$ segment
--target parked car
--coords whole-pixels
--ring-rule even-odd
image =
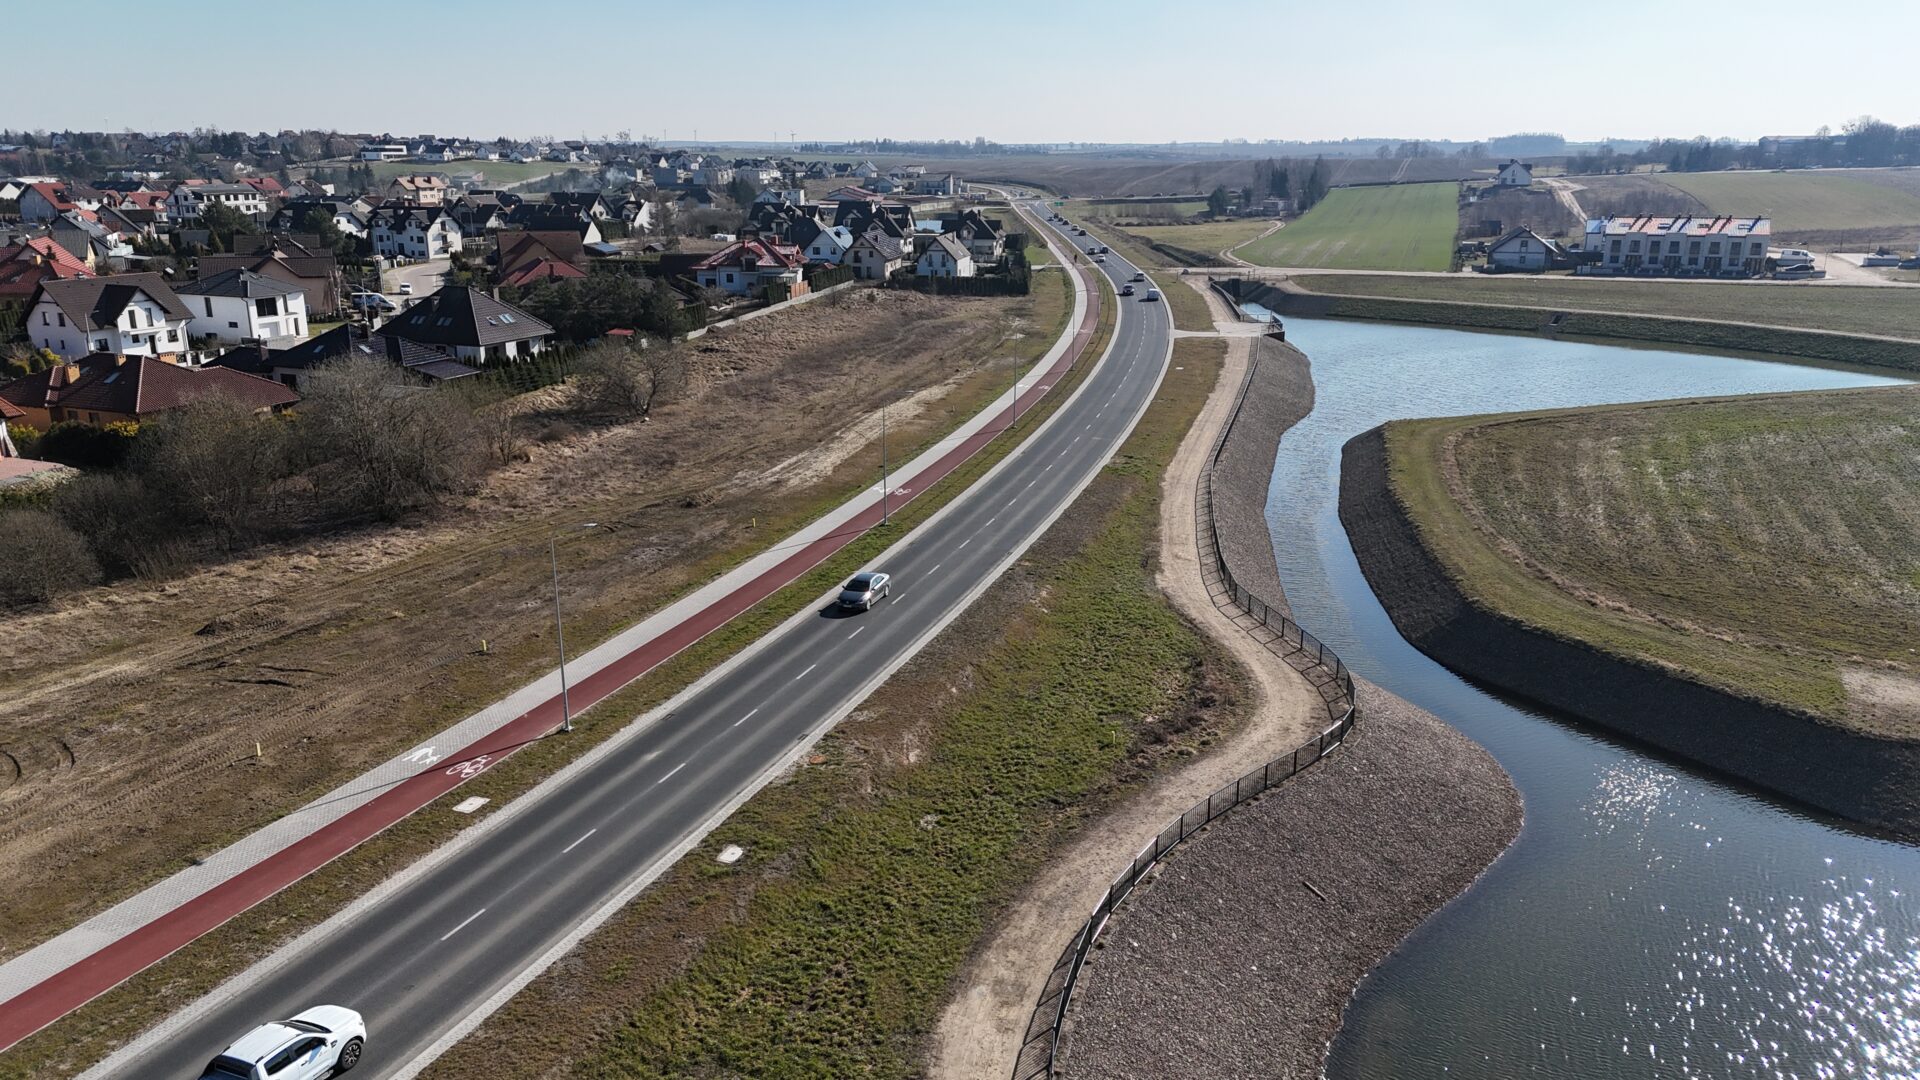
[[[1160,290],[1149,288],[1142,298],[1142,302],[1152,302],[1161,300]]]
[[[349,1071],[360,1061],[367,1032],[361,1014],[341,1006],[321,1005],[309,1009],[290,1019],[261,1025],[227,1047],[209,1063],[201,1075],[202,1080],[311,1080]]]
[[[1132,296],[1135,292],[1134,286],[1130,283],[1123,285],[1119,291],[1119,296]]]
[[[352,306],[370,311],[398,311],[397,305],[387,297],[379,293],[362,291],[354,294],[351,299]]]
[[[837,607],[846,610],[868,610],[879,600],[887,597],[890,587],[890,575],[881,572],[865,571],[854,575],[843,588],[837,600]]]
[[[400,282],[396,290],[400,295],[412,295],[414,290],[412,282]]]

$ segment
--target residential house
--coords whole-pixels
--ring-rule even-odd
[[[975,276],[976,268],[972,252],[952,234],[944,233],[934,237],[915,262],[915,276],[950,278]]]
[[[1511,159],[1506,163],[1500,166],[1496,178],[1496,186],[1505,187],[1528,187],[1533,181],[1533,164],[1521,162],[1516,159]]]
[[[909,242],[878,227],[868,229],[850,247],[843,264],[853,266],[856,278],[864,280],[886,280],[895,272],[906,266],[910,252]]]
[[[1003,257],[1005,245],[1005,232],[998,222],[988,218],[978,209],[970,208],[943,219],[941,231],[952,234],[969,250],[977,264],[995,264]]]
[[[50,221],[69,211],[84,208],[73,199],[67,184],[55,182],[37,182],[28,185],[18,196],[19,215],[23,223],[36,223]]]
[[[548,194],[544,203],[549,207],[570,209],[580,213],[592,221],[601,222],[609,220],[614,216],[610,207],[600,193],[588,191],[581,192],[563,191],[556,191]]]
[[[505,230],[497,234],[497,273],[500,284],[519,287],[543,280],[585,277],[586,256],[579,233],[569,230],[541,231]]]
[[[152,272],[47,280],[40,282],[28,302],[26,333],[33,344],[71,360],[97,352],[131,355],[178,356],[188,351],[187,326],[193,315],[161,275]]]
[[[807,290],[802,276],[805,258],[797,247],[764,237],[747,237],[734,242],[694,264],[691,270],[696,282],[703,287],[719,289],[733,295],[762,296],[768,285],[784,281],[791,295],[799,295]]]
[[[1645,273],[1756,276],[1764,271],[1772,222],[1765,217],[1691,216],[1659,216],[1637,215],[1594,219],[1587,221],[1582,248],[1586,260],[1578,269],[1581,273],[1624,274]]]
[[[911,186],[913,193],[923,195],[957,195],[965,192],[965,184],[952,172],[941,175],[933,176],[920,176],[912,179]]]
[[[709,188],[724,188],[735,178],[736,172],[732,166],[717,158],[709,158],[698,167],[689,171],[688,183]]]
[[[604,238],[596,221],[586,213],[572,206],[528,202],[515,207],[507,214],[507,224],[512,227],[535,231],[572,230],[582,237],[582,243],[600,243]]]
[[[787,188],[769,187],[759,191],[754,200],[755,204],[787,202],[796,205],[806,201],[804,189],[796,188]]]
[[[909,190],[908,185],[891,177],[881,175],[864,182],[864,190],[877,195],[887,195],[901,193]]]
[[[627,200],[618,208],[617,215],[625,225],[630,236],[635,234],[652,232],[657,223],[657,209],[654,203],[646,198],[637,196]]]
[[[444,208],[400,205],[384,205],[373,212],[370,223],[370,234],[374,253],[379,256],[427,259],[444,257],[462,250],[462,230]]]
[[[176,222],[198,221],[206,205],[218,204],[252,218],[264,218],[270,213],[266,198],[260,190],[249,184],[238,183],[186,181],[175,187],[169,199],[169,216]]]
[[[327,332],[298,343],[279,348],[254,343],[229,350],[208,365],[229,368],[273,380],[298,391],[306,388],[315,370],[340,359],[356,356],[389,360],[400,365],[405,372],[430,385],[480,374],[479,369],[454,360],[434,349],[397,337],[370,336],[355,324],[343,324]]]
[[[279,207],[269,220],[266,227],[270,232],[288,232],[308,228],[308,217],[315,211],[325,214],[342,233],[358,237],[367,235],[368,223],[364,214],[356,205],[356,200],[339,196],[309,196],[290,200]]]
[[[358,156],[361,161],[389,161],[405,159],[409,150],[403,143],[387,142],[363,144],[359,149]]]
[[[800,244],[808,262],[839,266],[846,258],[854,242],[853,232],[845,226],[822,226],[807,220],[800,228],[811,226],[813,235]]]
[[[447,176],[431,173],[412,173],[394,177],[383,191],[388,199],[429,207],[437,207],[443,204],[450,188]]]
[[[1567,255],[1557,242],[1540,236],[1524,225],[1511,230],[1490,245],[1487,251],[1487,267],[1503,271],[1541,272],[1567,265]]]
[[[304,337],[310,324],[304,291],[298,286],[243,269],[229,269],[179,286],[176,291],[193,315],[188,331],[195,338],[211,338],[230,344],[253,340],[264,341]]]
[[[868,180],[883,175],[882,171],[869,161],[863,161],[850,170],[850,175],[861,180]]]
[[[547,324],[479,289],[448,285],[436,291],[379,327],[377,334],[422,346],[467,363],[486,363],[524,358],[545,350],[554,330]]]
[[[312,315],[332,314],[344,310],[346,299],[345,280],[337,259],[316,234],[269,234],[235,236],[235,253],[206,253],[198,258],[199,273],[204,277],[236,269],[242,269],[300,288],[304,296],[306,309]]]
[[[205,398],[227,397],[258,411],[279,411],[299,401],[299,394],[278,382],[222,367],[188,368],[156,356],[98,353],[80,357],[0,386],[0,398],[12,404],[28,424],[43,430],[65,420],[99,426],[122,421],[141,421]]]
[[[0,248],[0,304],[28,301],[43,281],[93,277],[93,270],[47,236],[29,238]]]

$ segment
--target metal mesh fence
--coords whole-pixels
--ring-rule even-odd
[[[1117,905],[1136,887],[1167,852],[1234,807],[1261,794],[1330,754],[1342,743],[1357,719],[1354,683],[1347,666],[1332,649],[1235,580],[1223,552],[1213,514],[1213,473],[1243,406],[1253,372],[1251,363],[1228,418],[1210,451],[1197,487],[1196,522],[1204,578],[1215,603],[1270,651],[1306,677],[1319,692],[1331,722],[1319,735],[1220,788],[1157,833],[1120,872],[1056,960],[1032,1013],[1013,1069],[1013,1080],[1035,1080],[1053,1075],[1062,1024],[1080,971]]]

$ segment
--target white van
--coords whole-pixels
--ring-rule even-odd
[[[1804,249],[1782,248],[1770,249],[1768,258],[1778,267],[1785,268],[1796,266],[1811,266],[1814,262],[1814,254]]]
[[[1148,288],[1142,298],[1142,302],[1149,302],[1158,301],[1162,298],[1159,290],[1154,288]]]

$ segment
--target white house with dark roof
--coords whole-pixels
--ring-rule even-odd
[[[1567,260],[1566,252],[1554,241],[1543,237],[1523,226],[1512,229],[1487,248],[1487,265],[1491,268],[1504,271],[1539,272],[1563,266]]]
[[[463,234],[455,219],[444,208],[396,205],[376,208],[369,219],[369,234],[374,253],[380,256],[428,259],[446,256],[462,250]]]
[[[175,357],[188,352],[188,326],[193,314],[159,273],[135,273],[100,277],[41,281],[28,303],[26,333],[33,343],[71,361],[95,352],[135,356]]]
[[[490,363],[524,358],[544,351],[554,333],[551,326],[479,289],[451,285],[442,287],[382,325],[377,332],[380,336],[433,350],[466,363]],[[405,351],[396,343],[395,351]]]
[[[244,269],[230,269],[177,287],[176,291],[192,314],[189,331],[194,338],[213,338],[230,345],[252,340],[263,341],[304,338],[310,325],[304,288]]]
[[[894,272],[906,266],[910,255],[910,249],[904,240],[877,227],[870,227],[856,240],[849,250],[843,264],[854,268],[856,278],[864,280],[885,280]]]
[[[941,234],[932,238],[915,263],[915,275],[921,277],[942,277],[947,278],[976,276],[976,265],[970,250],[952,234]]]
[[[1529,187],[1533,181],[1533,164],[1521,162],[1516,159],[1511,159],[1506,163],[1500,166],[1496,178],[1496,185],[1503,187]]]

